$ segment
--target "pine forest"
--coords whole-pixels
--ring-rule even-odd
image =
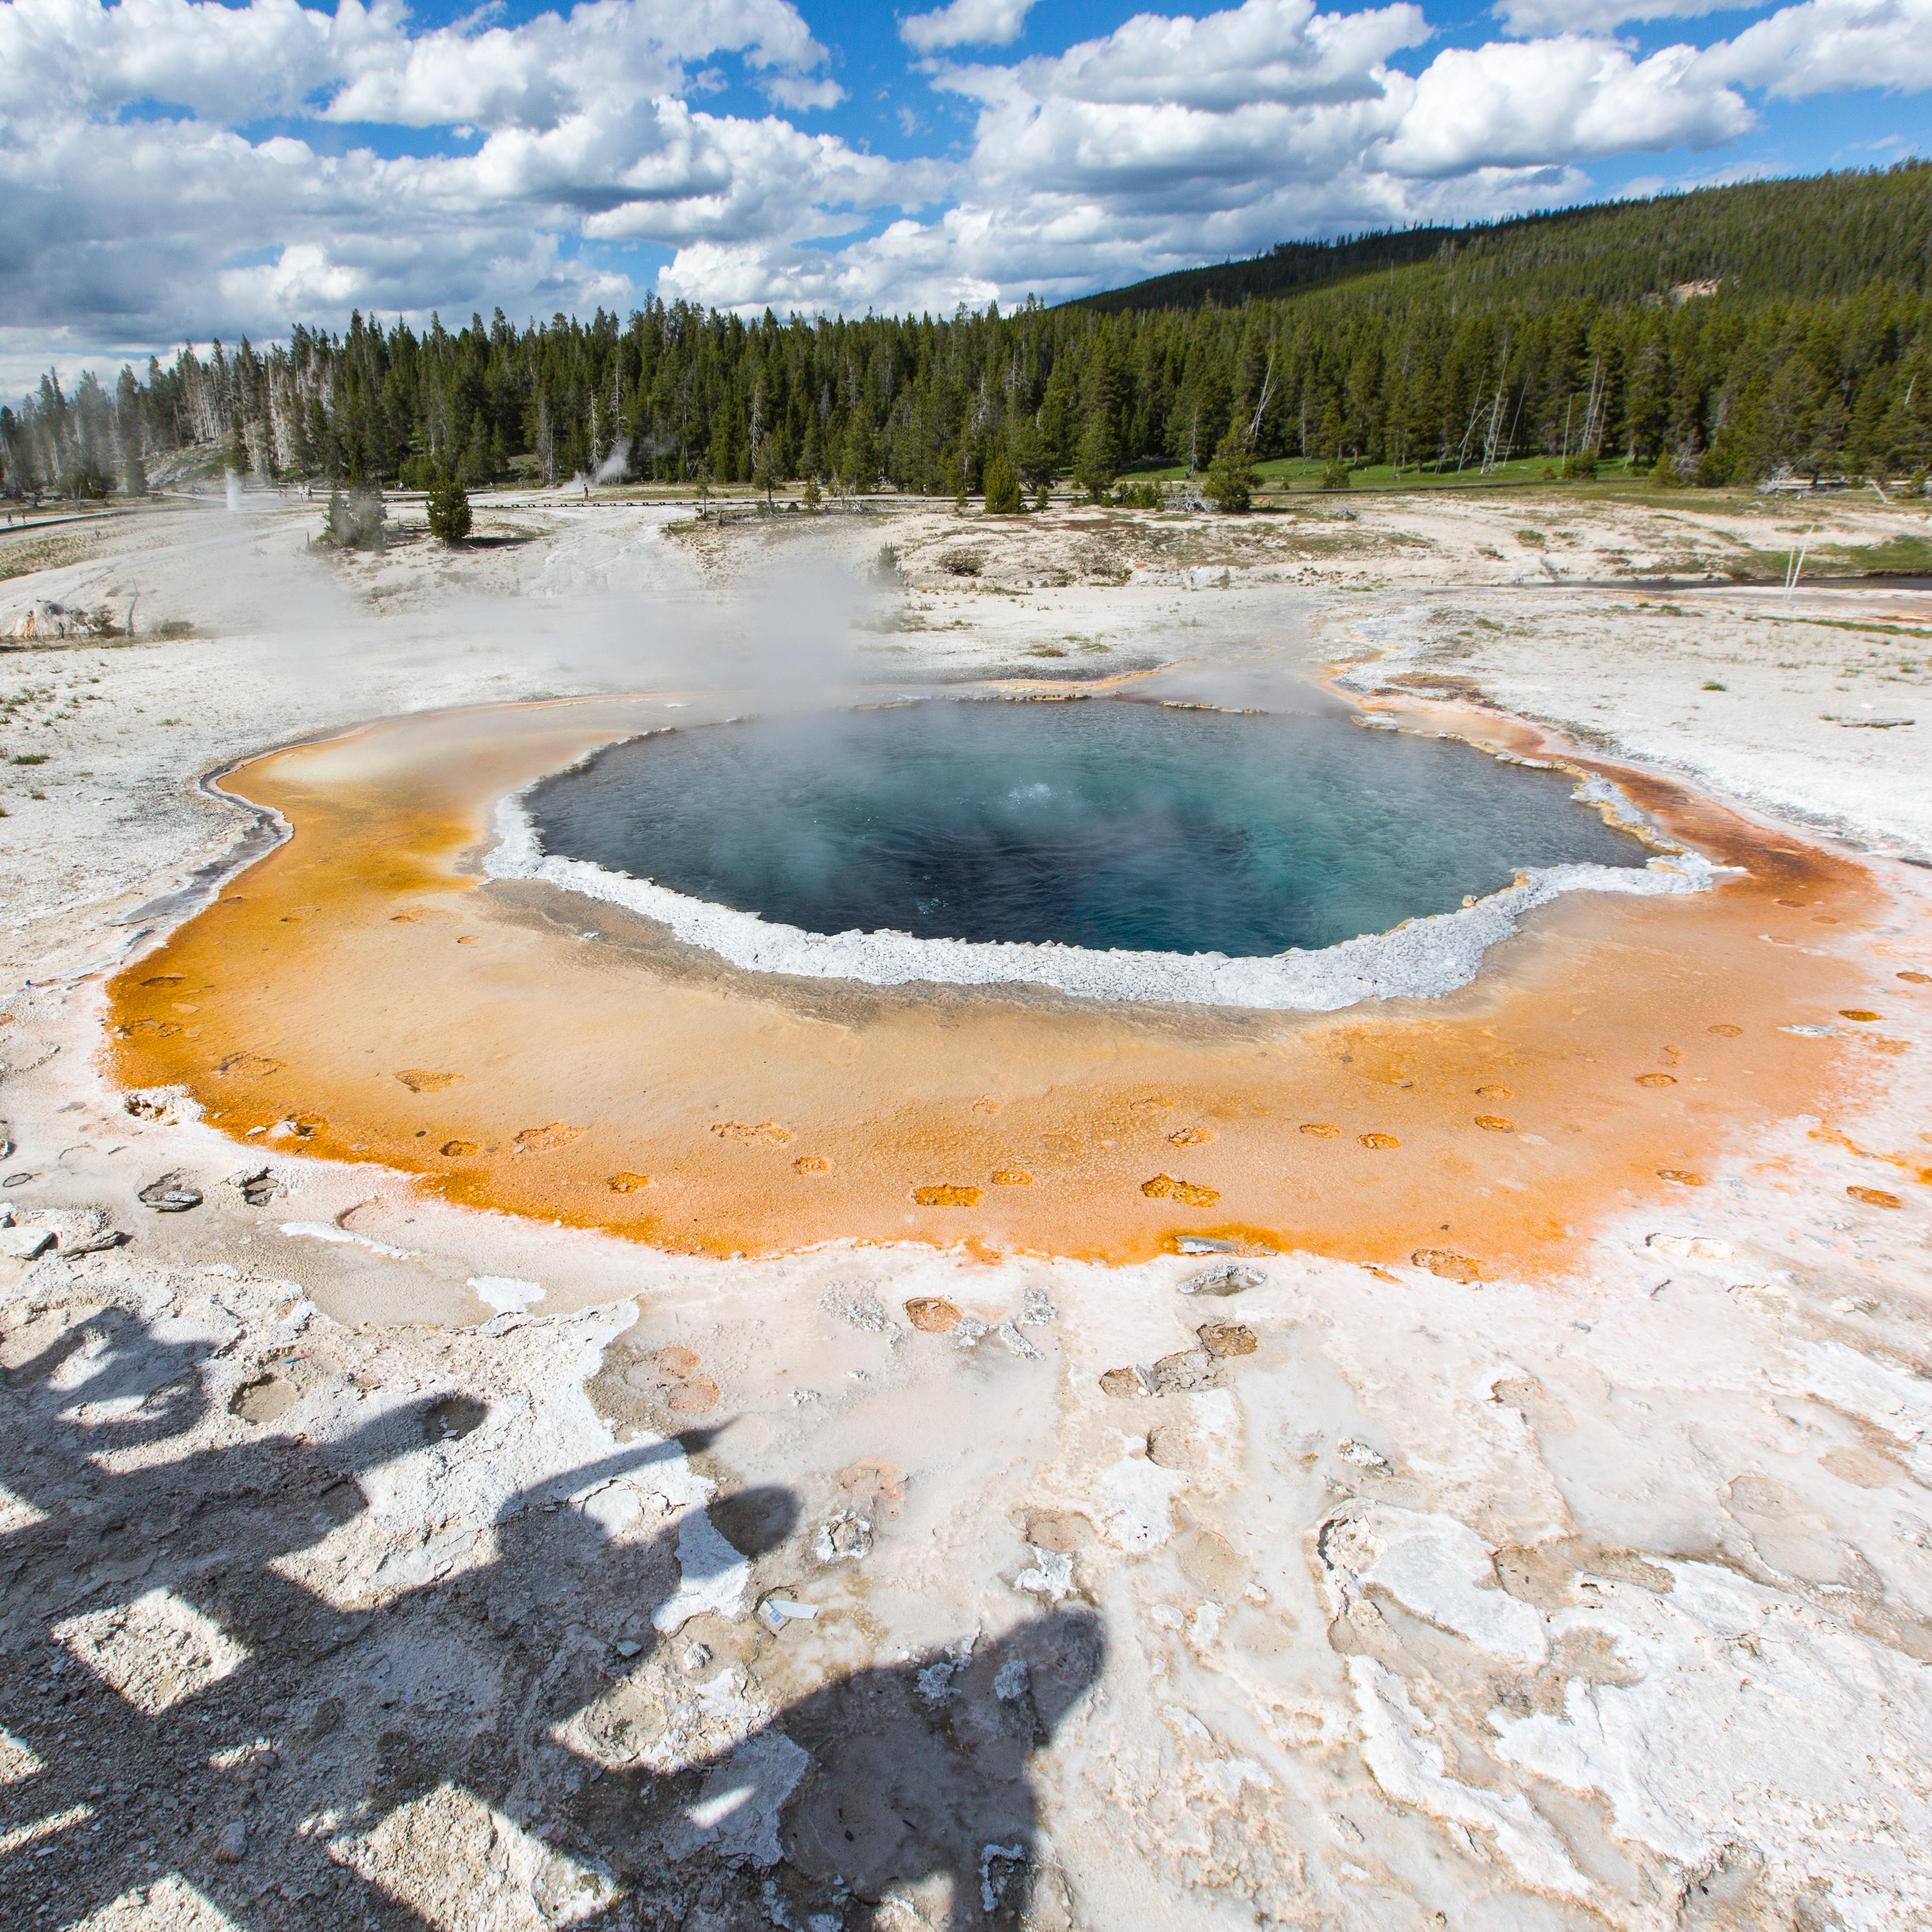
[[[339,334],[298,326],[274,347],[215,345],[64,388],[51,374],[19,406],[0,411],[0,482],[8,493],[137,494],[190,454],[256,477],[429,488],[440,478],[776,486],[812,478],[838,488],[958,496],[1014,478],[1032,491],[1066,480],[1097,494],[1125,475],[1208,469],[1218,452],[1449,474],[1539,455],[1577,474],[1614,460],[1708,486],[1750,482],[1778,473],[1922,474],[1932,448],[1932,163],[1726,188],[1456,230],[1427,230],[1303,244],[1065,305],[909,318],[749,318],[652,299],[632,314],[513,324],[502,314],[419,331],[356,316]]]

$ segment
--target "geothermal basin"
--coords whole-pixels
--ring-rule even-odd
[[[671,731],[626,743],[534,788],[526,802],[544,850],[810,932],[895,932],[920,938],[1250,958],[1329,946],[1456,907],[1508,885],[1519,870],[1562,862],[1640,866],[1651,855],[1636,840],[1571,802],[1572,777],[1506,767],[1453,740],[1362,730],[1335,711],[1249,715],[1122,700],[1052,704],[938,700]]]
[[[1701,1184],[1714,1136],[1814,1094],[1820,1057],[1776,1024],[1831,1011],[1835,964],[1762,946],[1762,902],[1855,894],[1857,874],[1814,850],[1769,848],[1754,827],[1664,783],[1568,756],[1559,772],[1534,732],[1498,721],[1438,719],[1506,759],[1442,738],[1363,730],[1345,715],[1246,716],[1112,699],[1015,704],[992,694],[806,718],[734,721],[720,698],[578,700],[402,718],[253,760],[221,783],[286,821],[293,835],[115,985],[118,1073],[130,1087],[183,1090],[246,1143],[401,1168],[447,1198],[710,1253],[772,1252],[838,1240],[1128,1258],[1209,1245],[1246,1253],[1316,1246],[1370,1263],[1415,1256],[1467,1279],[1558,1256],[1593,1214]],[[1647,844],[1571,796],[1582,779],[1605,808],[1646,824]]]

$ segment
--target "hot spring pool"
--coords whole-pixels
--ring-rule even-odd
[[[1339,715],[1238,716],[1108,700],[1052,704],[934,700],[880,709],[682,728],[622,743],[536,788],[524,800],[544,851],[811,933],[898,932],[921,938],[1251,958],[1330,946],[1494,893],[1522,869],[1572,863],[1642,868],[1650,850],[1573,799],[1570,776],[1502,764],[1460,742],[1361,728]]]

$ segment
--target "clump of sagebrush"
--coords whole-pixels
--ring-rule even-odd
[[[1318,487],[1323,490],[1343,490],[1352,488],[1352,473],[1349,464],[1345,458],[1337,456],[1328,462],[1321,474]]]
[[[386,548],[386,507],[380,489],[357,484],[345,493],[339,485],[332,487],[319,543],[323,548],[382,550]]]
[[[431,536],[452,546],[466,538],[472,528],[472,512],[461,479],[452,470],[442,470],[428,493],[426,507],[428,525]]]

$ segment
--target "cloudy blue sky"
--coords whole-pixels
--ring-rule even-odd
[[[355,307],[387,316],[626,309],[648,292],[754,310],[941,310],[1036,293],[1050,300],[1298,237],[1499,213],[1704,181],[1886,163],[1928,147],[1932,0],[1816,0],[1739,7],[1676,0],[1412,0],[1358,6],[1295,0],[1142,10],[1112,0],[958,0],[926,10],[868,0],[593,0],[562,11],[534,0],[344,0],[314,6],[290,0],[0,0],[0,385],[10,389],[51,359],[64,369],[214,336],[278,338],[297,319],[338,325]]]

